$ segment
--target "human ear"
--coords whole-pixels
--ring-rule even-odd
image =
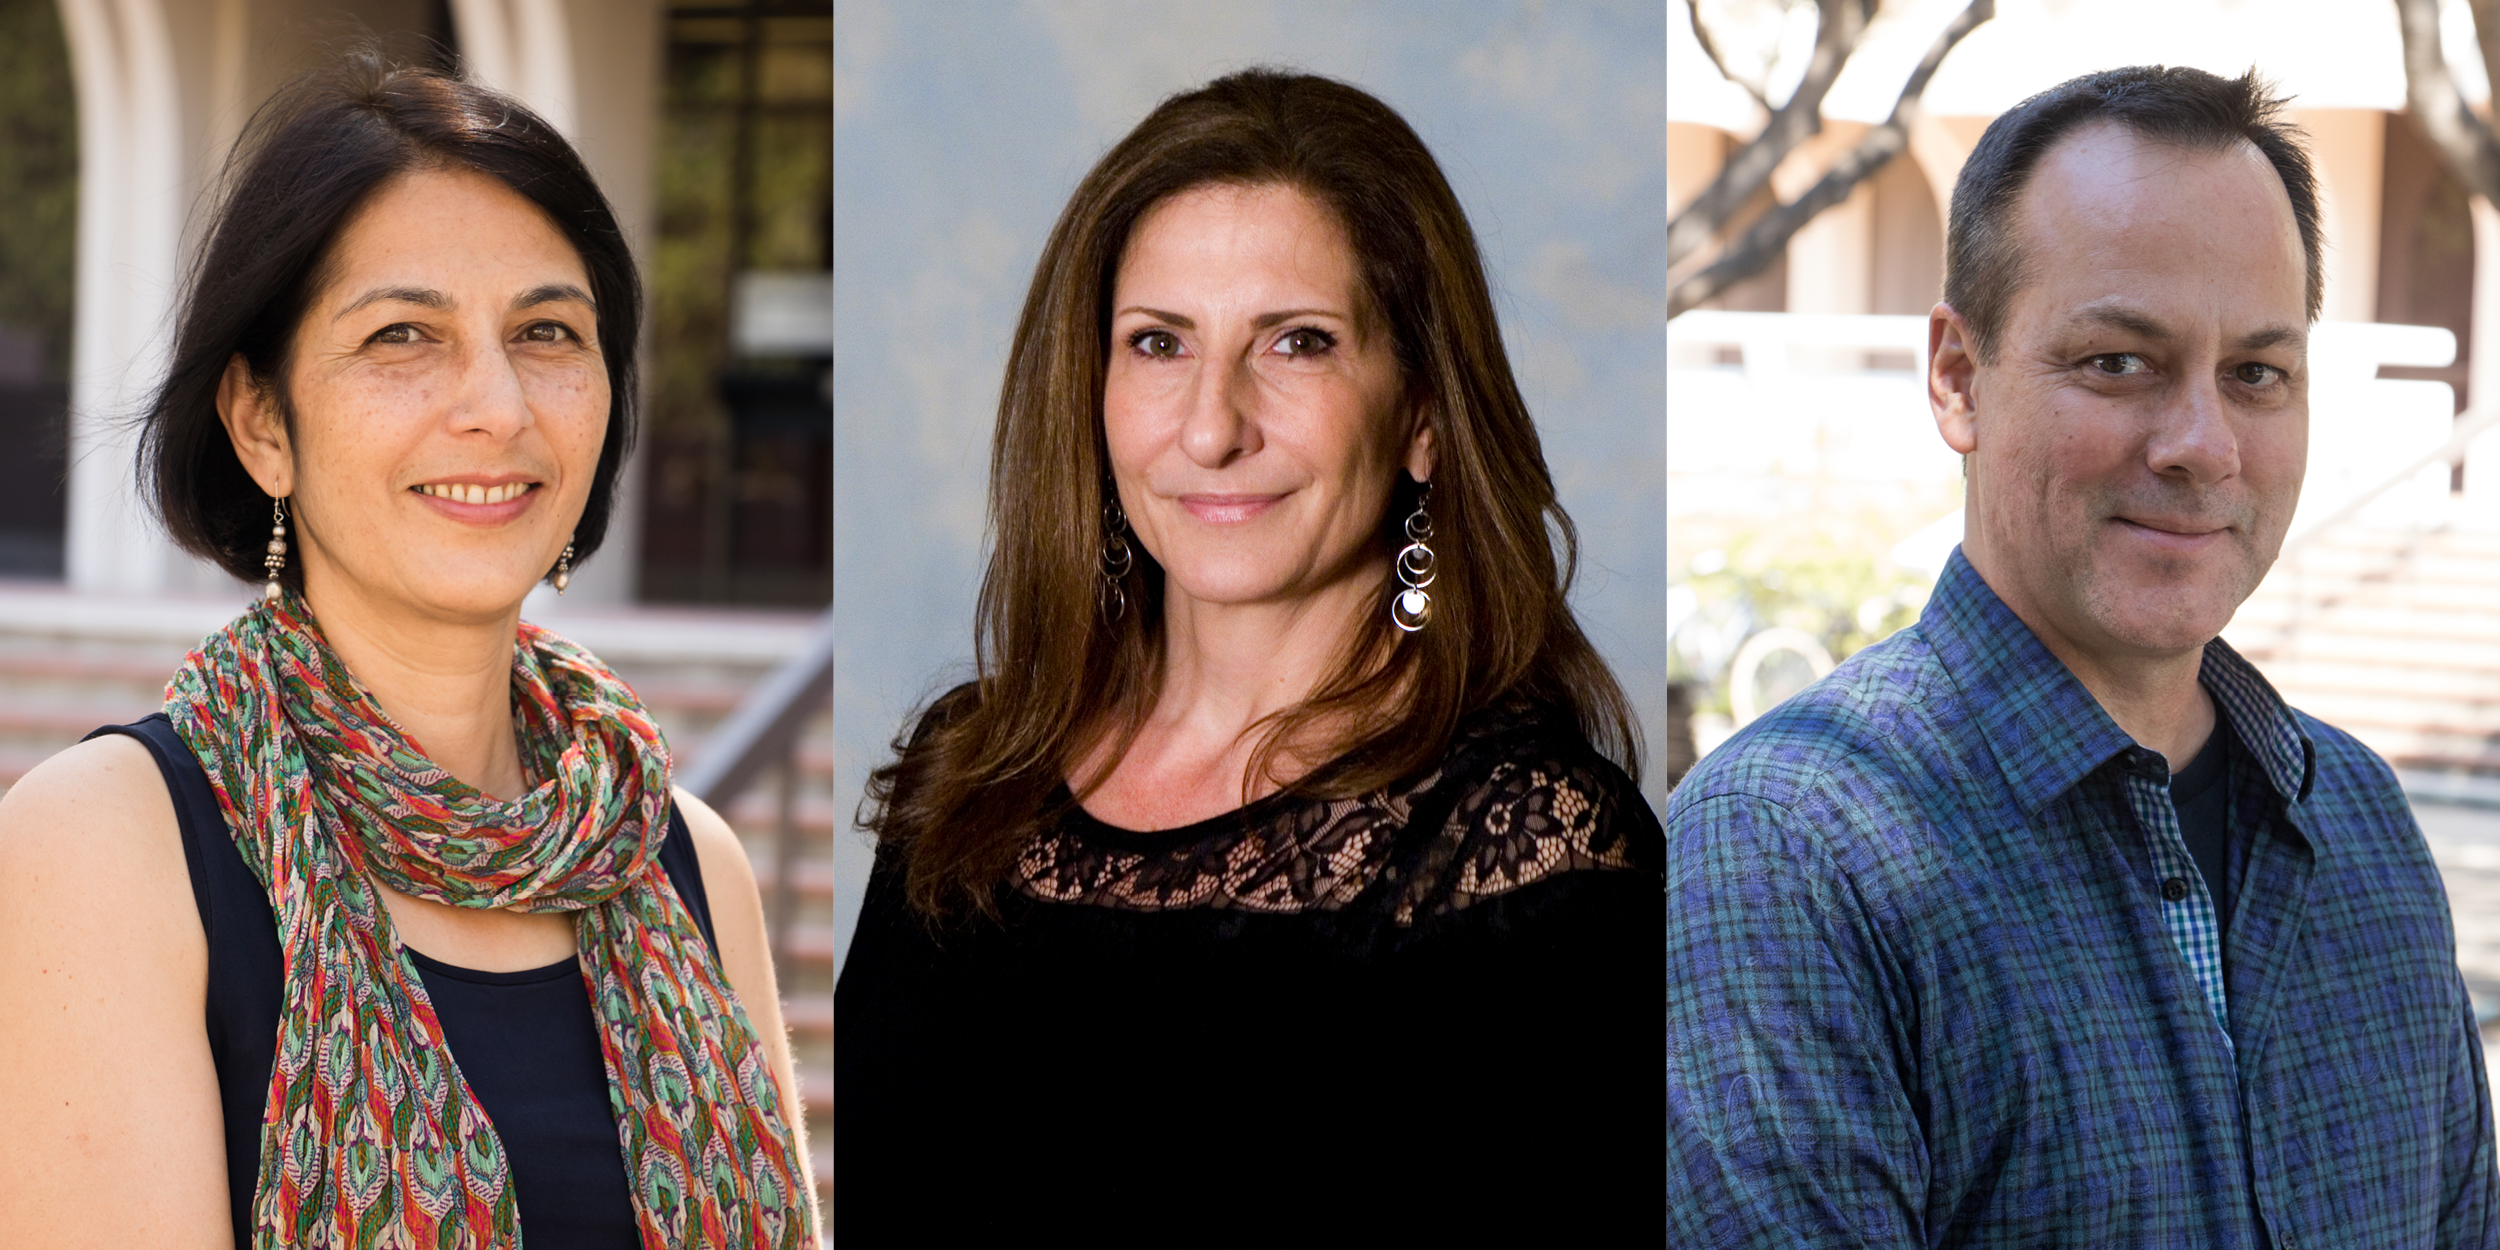
[[[1973,391],[1978,363],[1968,324],[1949,304],[1940,302],[1931,309],[1929,321],[1929,363],[1927,369],[1927,388],[1933,415],[1942,439],[1956,452],[1966,456],[1976,449],[1976,408]]]
[[[1419,403],[1414,410],[1413,424],[1414,428],[1403,463],[1410,478],[1419,483],[1430,482],[1433,469],[1432,425],[1429,405]]]
[[[274,392],[254,378],[244,357],[238,353],[230,359],[217,388],[216,407],[239,461],[262,490],[276,499],[293,494],[291,450],[286,425]]]

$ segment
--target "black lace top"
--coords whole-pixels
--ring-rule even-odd
[[[965,922],[934,931],[904,905],[897,857],[881,854],[837,991],[835,1229],[846,1245],[938,1244],[982,1233],[1096,1245],[1333,1244],[1662,1244],[1664,1207],[1663,844],[1656,818],[1629,779],[1577,736],[1516,712],[1475,717],[1436,771],[1387,792],[1331,802],[1281,794],[1183,829],[1146,833],[1113,829],[1075,807],[1025,851],[1001,923]]]

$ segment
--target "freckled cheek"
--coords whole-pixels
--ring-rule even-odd
[[[363,380],[298,396],[295,408],[298,439],[308,445],[329,447],[351,456],[377,453],[408,438],[420,437],[431,427],[444,393],[440,380],[429,376],[411,379],[400,378]]]

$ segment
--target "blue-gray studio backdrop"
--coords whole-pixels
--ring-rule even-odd
[[[982,569],[986,456],[1006,348],[1037,255],[1066,197],[1092,163],[1164,96],[1250,64],[1288,66],[1349,80],[1398,108],[1438,156],[1466,209],[1485,252],[1509,350],[1584,549],[1574,608],[1638,706],[1650,745],[1651,802],[1664,802],[1656,767],[1664,722],[1664,3],[1660,0],[1300,0],[1290,3],[1105,0],[844,0],[835,7],[836,798],[845,821],[901,722],[923,698],[970,674],[972,610]],[[870,859],[862,834],[838,832],[838,940],[846,946]],[[1443,559],[1466,559],[1465,535],[1448,533]]]

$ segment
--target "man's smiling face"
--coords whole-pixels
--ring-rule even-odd
[[[2298,498],[2307,453],[2306,262],[2288,196],[2268,159],[2248,142],[2208,152],[2149,141],[2107,122],[2073,132],[2043,157],[2011,216],[2024,274],[1988,360],[1967,373],[1967,412],[1938,411],[1946,441],[1971,458],[1965,552],[1992,588],[2068,664],[2170,655],[2200,647],[2220,631],[2274,561]],[[1946,342],[1961,324],[1940,308],[1930,335]]]

